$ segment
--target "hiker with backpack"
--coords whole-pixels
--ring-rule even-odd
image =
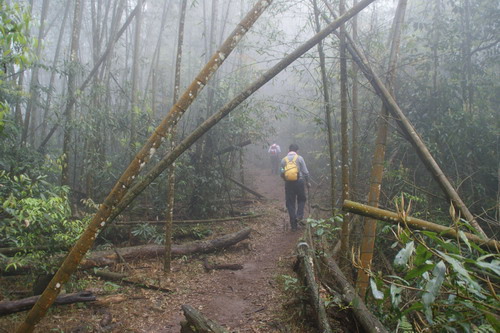
[[[278,144],[274,143],[269,147],[268,152],[270,156],[271,170],[271,174],[278,174],[279,172],[279,166],[280,160],[279,155],[281,152],[280,146]]]
[[[309,173],[305,162],[302,156],[298,155],[298,145],[294,144],[290,144],[287,156],[282,159],[280,166],[281,176],[285,181],[285,193],[286,205],[288,212],[292,231],[297,231],[298,223],[302,222],[304,215],[304,210],[306,198],[305,186],[310,187],[309,178]]]

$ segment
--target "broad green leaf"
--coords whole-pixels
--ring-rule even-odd
[[[378,300],[382,300],[384,297],[384,293],[379,290],[378,289],[378,288],[374,279],[370,279],[370,284],[373,297]]]
[[[416,266],[420,266],[426,262],[426,261],[432,257],[432,253],[429,251],[428,251],[426,247],[421,244],[419,244],[416,249],[415,254],[416,252],[416,255],[414,259],[414,263]]]
[[[405,248],[399,251],[394,260],[394,263],[396,267],[401,267],[406,266],[410,258],[414,251],[414,243],[415,242],[411,241],[406,244]]]
[[[464,232],[459,230],[458,233],[461,239],[467,246],[469,250],[470,252],[471,250],[471,246],[469,241]]]
[[[454,271],[458,273],[460,278],[468,285],[470,291],[474,292],[477,296],[484,299],[486,297],[482,293],[482,289],[480,285],[474,280],[470,276],[468,272],[461,262],[453,257],[442,252],[438,250],[437,251],[443,258],[445,260],[451,265]]]
[[[500,260],[494,260],[490,263],[481,261],[476,261],[475,264],[482,268],[486,268],[491,270],[500,277]]]
[[[408,280],[413,279],[413,278],[422,276],[425,272],[429,271],[434,268],[435,264],[423,264],[413,269],[406,274],[405,279]]]
[[[402,287],[399,287],[393,284],[391,284],[390,291],[392,306],[395,308],[397,308],[401,302],[402,299],[401,296]]]

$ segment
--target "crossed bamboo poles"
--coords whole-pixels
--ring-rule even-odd
[[[164,140],[168,137],[175,125],[216,71],[257,19],[271,3],[271,0],[259,0],[207,63],[160,124],[124,172],[102,204],[85,231],[69,253],[65,260],[37,302],[30,311],[16,332],[32,332],[35,326],[43,317],[59,293],[63,284],[67,282],[69,278],[92,245],[101,230],[166,168],[170,165],[199,138],[251,95],[293,62],[309,50],[319,42],[375,0],[362,0],[279,62],[243,91],[205,121],[180,143],[168,154],[146,175],[132,187],[131,186],[141,170],[150,159]],[[368,67],[364,72],[372,83],[377,85],[377,90],[387,104],[394,108],[399,117],[406,119],[395,102],[386,96],[383,85],[379,80],[373,79],[374,72]],[[413,133],[418,136],[410,125]]]

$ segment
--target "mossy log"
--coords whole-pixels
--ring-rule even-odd
[[[198,311],[192,307],[188,305],[182,305],[182,309],[186,318],[186,321],[181,322],[181,333],[230,333],[217,323],[207,318],[202,314]]]
[[[308,294],[310,298],[310,302],[313,307],[316,317],[320,333],[321,332],[328,333],[332,332],[328,319],[324,305],[319,293],[319,287],[316,281],[316,276],[313,264],[313,259],[310,254],[308,244],[301,242],[297,246],[298,257],[302,273],[307,289]]]
[[[40,295],[30,297],[18,300],[8,301],[4,301],[0,302],[0,316],[14,313],[30,309],[36,302],[39,299]],[[89,291],[83,291],[75,293],[68,294],[64,294],[57,297],[54,303],[59,305],[76,303],[79,302],[89,302],[96,301],[96,297]]]

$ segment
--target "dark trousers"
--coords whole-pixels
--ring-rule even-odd
[[[296,181],[285,181],[285,190],[286,206],[289,214],[292,231],[297,228],[297,219],[303,219],[304,215],[304,210],[306,199],[305,184],[303,179],[300,179]]]
[[[271,169],[271,174],[279,174],[280,160],[279,156],[275,155],[271,155],[270,157]]]

